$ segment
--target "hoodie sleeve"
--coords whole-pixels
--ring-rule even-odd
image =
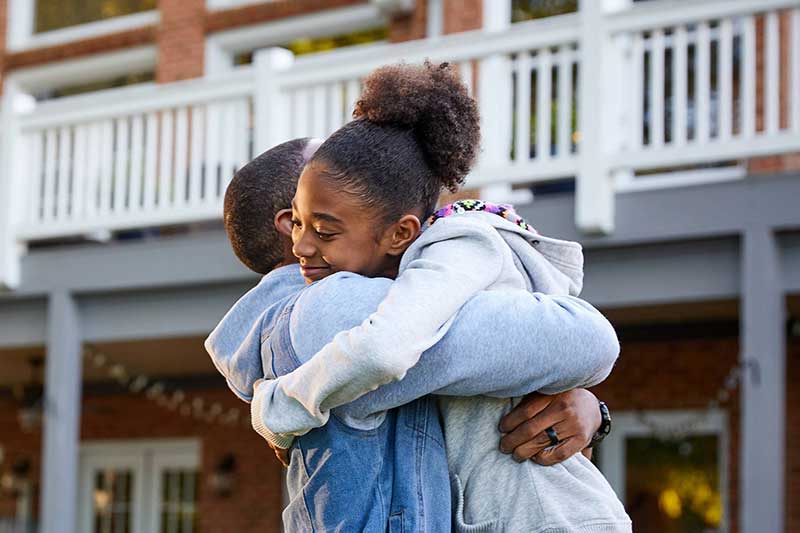
[[[261,351],[262,341],[262,327],[266,317],[277,310],[276,306],[285,298],[301,289],[305,284],[296,266],[281,268],[264,277],[258,285],[242,296],[226,314],[205,341],[204,345],[213,363],[235,395],[247,403],[252,399],[253,387],[257,380],[272,376],[263,368]]]
[[[330,409],[345,404],[382,385],[399,380],[416,364],[421,354],[443,337],[461,307],[477,293],[493,285],[500,275],[502,266],[512,261],[509,248],[493,227],[470,219],[455,217],[446,224],[434,225],[406,252],[399,276],[378,308],[360,326],[339,333],[313,357],[296,370],[275,380],[261,383],[256,390],[252,412],[254,426],[260,428],[262,435],[276,445],[285,444],[274,441],[274,433],[300,435],[327,422]]]

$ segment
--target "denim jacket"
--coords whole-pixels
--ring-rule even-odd
[[[451,508],[447,463],[437,405],[433,397],[427,396],[389,412],[377,427],[370,429],[357,429],[344,422],[334,411],[326,426],[312,431],[296,439],[292,445],[287,480],[289,503],[283,513],[284,526],[288,532],[333,531],[445,532],[450,530]],[[299,366],[300,362],[289,339],[289,322],[295,298],[289,299],[269,330],[281,333],[268,336],[267,347],[275,367],[280,374]]]

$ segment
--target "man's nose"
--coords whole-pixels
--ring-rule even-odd
[[[295,257],[300,258],[306,258],[311,257],[315,254],[316,250],[312,243],[310,241],[310,237],[308,232],[303,231],[297,241],[293,243],[292,250]]]

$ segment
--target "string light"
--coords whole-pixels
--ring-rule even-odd
[[[251,426],[249,416],[242,417],[239,408],[231,408],[226,411],[222,404],[218,402],[209,402],[201,396],[197,395],[189,396],[182,390],[177,388],[171,389],[164,381],[154,381],[146,375],[132,373],[121,363],[111,361],[107,355],[96,351],[87,346],[84,351],[84,358],[98,369],[102,369],[122,387],[126,388],[132,393],[142,395],[159,406],[173,412],[177,412],[184,417],[191,417],[204,423],[222,425],[230,427],[237,426],[248,428]]]

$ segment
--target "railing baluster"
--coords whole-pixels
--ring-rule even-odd
[[[687,79],[688,51],[687,28],[682,25],[676,28],[673,34],[673,41],[672,54],[673,66],[672,79],[673,83],[672,94],[672,133],[671,142],[679,146],[686,144],[687,139],[687,113],[688,86]]]
[[[571,153],[571,136],[572,132],[571,124],[572,102],[572,71],[573,63],[571,57],[571,47],[568,45],[563,45],[559,48],[558,55],[558,71],[557,73],[558,93],[557,101],[558,111],[557,143],[556,150],[557,157],[562,158],[568,157]]]
[[[732,131],[732,115],[733,95],[732,91],[733,73],[733,28],[731,19],[723,19],[719,25],[718,70],[719,96],[718,101],[719,114],[718,133],[720,140],[728,141],[731,137]]]
[[[100,188],[99,211],[101,216],[108,216],[111,210],[113,174],[113,150],[114,132],[112,120],[103,120],[100,133],[101,145],[100,174]]]
[[[128,195],[128,209],[132,211],[136,211],[140,210],[142,205],[141,198],[142,189],[143,167],[142,162],[144,137],[143,132],[143,119],[142,115],[138,114],[132,117],[131,122],[131,154],[130,173]]]
[[[174,183],[175,183],[174,204],[178,206],[184,206],[186,203],[187,173],[188,131],[187,108],[181,105],[176,111],[175,118]],[[230,131],[229,137],[232,137],[238,132]]]
[[[221,161],[220,186],[218,199],[222,199],[225,190],[232,177],[235,167],[235,147],[234,130],[235,122],[233,102],[228,102],[221,105],[221,128],[224,133],[221,140]]]
[[[323,84],[319,84],[312,89],[312,105],[311,120],[312,124],[310,136],[317,138],[323,138],[327,136],[326,118],[326,105],[327,101],[326,86]]]
[[[474,72],[471,60],[459,62],[458,67],[460,76],[463,82],[467,88],[469,94],[474,97],[474,84],[473,80]]]
[[[72,136],[72,132],[70,127],[62,127],[59,132],[58,168],[57,181],[57,207],[55,216],[56,220],[66,220],[69,197]]]
[[[747,139],[755,135],[756,91],[756,50],[755,27],[755,19],[753,15],[742,18],[743,30],[741,42],[742,51],[742,71],[740,75],[741,83],[741,112],[742,122],[741,135]]]
[[[43,135],[41,131],[35,131],[28,135],[30,149],[31,167],[29,178],[29,198],[28,215],[27,220],[31,223],[37,223],[41,216],[39,211],[43,206],[42,188],[43,182],[42,170],[43,150]]]
[[[346,87],[346,95],[345,122],[349,122],[352,117],[352,114],[355,108],[356,103],[360,97],[361,89],[361,84],[360,80],[357,79],[353,80],[348,80]]]
[[[43,199],[43,213],[42,217],[44,221],[49,221],[54,218],[55,206],[56,174],[56,149],[57,137],[55,128],[50,128],[46,130],[45,139],[45,156],[44,163],[45,167]]]
[[[710,93],[710,32],[708,22],[704,21],[697,25],[695,56],[696,67],[695,104],[695,141],[703,144],[708,141],[710,130],[709,126],[710,118],[709,103]]]
[[[546,48],[541,50],[537,54],[537,99],[536,110],[537,126],[536,145],[536,157],[537,161],[547,160],[551,158],[551,127],[552,121],[551,117],[552,105],[552,59],[550,50]]]
[[[86,213],[87,217],[93,217],[97,214],[99,199],[100,162],[101,150],[100,125],[98,122],[92,122],[89,126],[87,145],[87,177],[86,194],[87,198],[86,205]]]
[[[344,92],[342,82],[335,81],[329,85],[328,98],[328,130],[325,137],[342,126],[344,122]]]
[[[146,136],[145,145],[143,193],[143,207],[144,211],[152,211],[155,207],[157,191],[158,170],[157,172],[159,143],[158,142],[158,126],[159,116],[154,112],[149,112],[145,118]]]
[[[790,129],[796,133],[800,133],[800,8],[796,8],[791,11],[790,18],[790,44],[788,56],[789,62],[789,66],[790,88],[788,97],[790,101]]]
[[[633,108],[631,116],[631,133],[630,145],[633,150],[640,149],[643,145],[643,128],[644,122],[643,118],[644,98],[644,46],[642,32],[636,32],[633,37],[633,41],[631,49],[632,59],[632,67],[633,77],[631,81],[632,89],[632,104]]]
[[[306,89],[298,89],[293,92],[293,110],[294,114],[293,127],[293,132],[292,137],[306,137],[310,135],[309,120],[309,107],[310,91]]]
[[[664,75],[665,63],[664,59],[665,47],[663,30],[657,29],[652,32],[650,42],[650,65],[649,110],[650,114],[649,119],[649,145],[657,147],[661,147],[664,143]]]
[[[205,174],[204,193],[203,197],[205,204],[214,203],[218,197],[219,177],[219,154],[220,116],[219,104],[209,103],[206,108],[205,149]]]
[[[249,131],[248,127],[249,113],[249,100],[245,98],[241,98],[234,101],[234,145],[235,149],[234,166],[234,172],[246,164],[251,158],[249,152]],[[232,173],[229,179],[232,179],[233,175]]]
[[[115,163],[114,174],[114,198],[112,210],[117,213],[121,212],[126,208],[125,193],[127,188],[128,174],[128,160],[129,154],[128,147],[129,121],[128,117],[121,117],[116,120],[115,148],[114,159]]]
[[[158,209],[162,210],[172,203],[173,185],[173,159],[174,155],[173,148],[173,109],[162,110],[160,117],[160,137],[159,150]]]
[[[524,164],[530,161],[530,154],[531,102],[531,58],[529,52],[525,51],[519,54],[516,61],[516,128],[515,161],[520,164]],[[537,106],[537,121],[539,110]],[[537,157],[540,155],[537,150]]]
[[[199,106],[193,106],[191,113],[191,144],[189,188],[189,205],[197,205],[204,197],[205,192],[203,185],[203,153],[205,124],[205,111],[203,107]],[[205,181],[208,182],[208,172],[206,171]]]
[[[69,217],[72,219],[79,219],[84,216],[85,212],[86,149],[87,125],[80,124],[74,127],[75,144],[74,149],[74,155],[72,163],[72,186]]]
[[[764,102],[766,131],[771,134],[777,133],[779,129],[780,87],[780,72],[779,68],[780,56],[780,37],[778,11],[769,11],[765,17],[765,45],[764,49],[766,65],[763,96]]]

